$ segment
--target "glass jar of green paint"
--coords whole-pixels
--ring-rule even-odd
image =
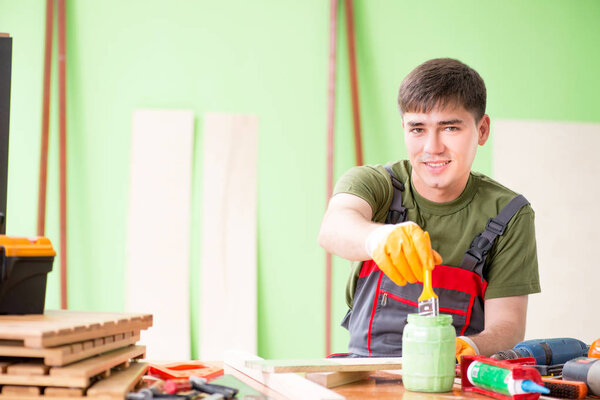
[[[404,329],[402,341],[403,352],[402,361],[402,378],[405,389],[418,392],[446,392],[451,390],[454,382],[456,360],[455,356],[456,348],[456,337],[455,330],[452,325],[452,315],[444,314],[436,316],[423,316],[416,314],[409,314],[407,320],[408,322]]]

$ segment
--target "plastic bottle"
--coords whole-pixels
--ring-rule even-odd
[[[467,370],[467,377],[470,383],[481,388],[498,393],[509,395],[522,394],[534,392],[544,393],[548,394],[550,390],[530,380],[515,380],[512,375],[512,370],[485,363],[478,361],[473,361],[469,366]]]
[[[403,384],[406,390],[421,392],[446,392],[451,390],[454,382],[455,372],[456,337],[455,330],[452,324],[452,316],[447,314],[441,314],[437,316],[423,316],[416,314],[409,314],[407,318],[407,324],[404,329],[402,342],[403,350]]]

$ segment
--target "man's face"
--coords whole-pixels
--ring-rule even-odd
[[[449,106],[442,109],[436,108],[427,113],[404,113],[403,120],[405,143],[413,170],[412,175],[413,185],[419,194],[429,200],[437,202],[445,202],[453,200],[459,196],[465,188],[478,145],[484,145],[489,135],[490,120],[486,114],[477,122],[472,113],[466,110],[461,106]]]

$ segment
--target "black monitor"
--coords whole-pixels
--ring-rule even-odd
[[[11,65],[12,51],[12,38],[6,34],[0,33],[0,234],[5,234],[6,230],[7,185],[8,169],[9,124],[10,112]]]

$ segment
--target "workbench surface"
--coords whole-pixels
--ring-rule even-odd
[[[438,400],[481,399],[489,400],[493,398],[470,392],[462,392],[460,388],[460,384],[455,384],[451,392],[441,393],[421,393],[405,391],[402,382],[401,377],[397,374],[388,373],[383,371],[379,371],[371,374],[368,379],[329,389],[343,396],[348,400],[366,400],[370,399],[387,400]],[[283,400],[287,400],[287,398],[259,383],[238,371],[226,365],[224,368],[226,374],[230,374],[257,390],[266,395],[268,399]]]

